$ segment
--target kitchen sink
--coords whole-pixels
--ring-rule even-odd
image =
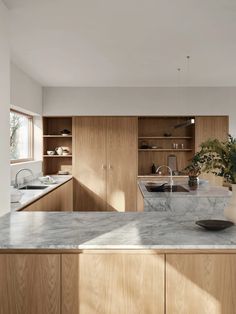
[[[188,192],[190,191],[180,185],[173,185],[172,187],[169,185],[147,185],[145,186],[148,192]]]
[[[39,186],[33,185],[27,185],[21,188],[18,189],[21,190],[42,190],[47,188],[49,186],[41,185],[37,185]]]

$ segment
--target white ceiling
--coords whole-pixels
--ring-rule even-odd
[[[11,30],[10,38],[12,58],[15,63],[45,86],[175,86],[181,84],[195,86],[236,86],[236,0],[39,0],[4,0],[10,11]],[[186,55],[191,55],[189,71],[186,70]],[[178,79],[177,67],[182,67],[181,75]]]

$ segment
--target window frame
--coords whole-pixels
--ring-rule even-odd
[[[10,163],[13,164],[21,163],[26,162],[33,161],[34,159],[34,131],[33,116],[29,114],[11,108],[10,111],[24,116],[27,117],[27,118],[29,122],[28,130],[29,132],[29,144],[28,142],[29,148],[29,156],[28,158],[16,159],[10,160]]]

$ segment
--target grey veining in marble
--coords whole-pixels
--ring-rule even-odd
[[[178,214],[184,215],[191,212],[193,216],[194,215],[205,218],[217,218],[223,215],[224,209],[228,202],[230,197],[231,197],[231,193],[228,189],[223,187],[201,186],[196,190],[194,190],[187,192],[151,192],[147,191],[146,186],[147,182],[143,181],[139,181],[139,186],[141,190],[142,194],[144,198],[144,212],[157,211],[167,211],[172,212]],[[187,189],[190,188],[185,184],[180,184]]]
[[[220,249],[236,249],[236,226],[220,232],[210,232],[200,228],[195,223],[196,218],[189,214],[184,216],[180,215],[171,215],[165,212],[155,212],[139,213],[131,212],[127,213],[105,212],[79,212],[17,212],[12,214],[8,214],[0,218],[0,249],[111,249]]]

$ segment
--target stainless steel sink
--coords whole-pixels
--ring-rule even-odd
[[[145,185],[146,188],[148,192],[188,192],[190,191],[180,185],[173,185],[172,187],[169,185]]]
[[[47,188],[49,186],[41,185],[37,185],[39,186],[33,185],[27,185],[18,189],[21,190],[42,190]]]

